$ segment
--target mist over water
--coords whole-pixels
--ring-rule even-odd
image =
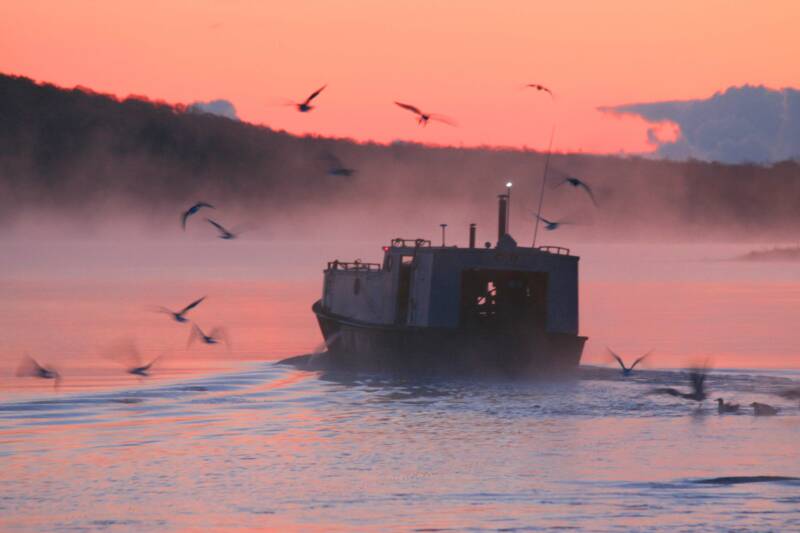
[[[402,142],[386,145],[290,134],[213,115],[188,111],[186,107],[132,97],[123,100],[82,89],[67,90],[25,79],[0,75],[0,209],[4,236],[15,230],[25,233],[55,226],[85,235],[103,233],[123,222],[140,231],[160,235],[175,216],[195,201],[204,200],[224,206],[226,215],[266,231],[279,229],[289,235],[321,233],[321,238],[353,238],[355,232],[373,238],[375,234],[426,229],[445,222],[458,231],[475,221],[485,228],[494,227],[494,200],[508,179],[515,183],[512,204],[526,224],[532,224],[547,154],[497,147],[476,148],[434,147]],[[599,209],[580,191],[560,184],[557,173],[549,178],[543,215],[572,222],[571,234],[587,239],[640,240],[759,240],[767,243],[796,240],[800,224],[796,206],[800,198],[800,166],[792,160],[767,166],[658,161],[641,158],[554,153],[551,160],[552,169],[576,176],[592,185]],[[332,154],[355,173],[351,176],[331,175],[329,158]]]
[[[306,372],[273,364],[281,358],[310,352],[322,340],[310,306],[321,294],[322,270],[330,259],[379,261],[391,237],[426,238],[440,244],[439,223],[447,223],[447,245],[466,245],[468,223],[478,223],[478,242],[496,242],[496,194],[513,178],[511,234],[529,247],[544,155],[512,151],[443,149],[402,144],[379,146],[289,135],[141,101],[118,102],[77,92],[68,95],[82,105],[59,107],[89,113],[88,101],[139,121],[109,121],[99,138],[90,119],[64,134],[39,123],[29,138],[5,124],[5,134],[23,147],[0,153],[3,228],[0,237],[0,451],[5,465],[0,481],[0,526],[5,529],[131,530],[266,527],[281,529],[539,528],[628,529],[732,528],[790,530],[800,526],[796,480],[733,484],[696,482],[735,476],[797,476],[798,405],[775,395],[800,383],[795,327],[800,321],[800,270],[795,262],[747,262],[735,260],[757,246],[795,242],[798,226],[796,164],[768,168],[560,155],[552,163],[592,183],[599,208],[578,190],[547,185],[544,214],[572,221],[553,233],[540,228],[538,244],[566,245],[580,258],[580,333],[589,336],[580,373],[567,382],[492,382],[451,379],[404,380],[392,376]],[[780,407],[778,417],[717,416],[715,406],[648,394],[655,387],[688,388],[684,367],[707,360],[711,393],[744,405],[756,400]],[[178,309],[203,296],[207,298],[187,315],[206,331],[224,326],[231,343],[189,345],[190,324],[178,324],[156,308]],[[144,362],[162,355],[149,377],[131,375],[108,354],[119,341],[134,341]],[[57,390],[51,380],[14,376],[26,351],[64,376]],[[622,379],[606,353],[608,346],[631,360],[653,349],[653,355],[632,379]],[[328,176],[318,154],[328,149],[359,171],[352,180]],[[244,229],[239,239],[221,241],[205,217]],[[193,216],[182,231],[179,214],[198,199],[216,205]],[[139,124],[120,133],[108,124]]]
[[[146,359],[166,352],[163,370],[173,366],[190,369],[196,359],[217,361],[225,368],[239,360],[273,360],[309,351],[321,341],[310,305],[321,296],[322,271],[330,259],[380,261],[386,239],[375,241],[316,240],[278,241],[244,237],[228,242],[191,232],[208,230],[190,225],[186,238],[103,240],[17,240],[5,242],[0,265],[4,273],[0,291],[6,304],[0,310],[0,365],[8,377],[25,351],[65,367],[64,387],[70,388],[69,367],[104,368],[112,374],[122,369],[103,357],[104,348],[123,336],[138,339]],[[580,333],[589,337],[582,361],[592,364],[609,364],[606,345],[631,356],[655,350],[651,363],[656,367],[682,367],[699,359],[711,358],[716,366],[748,368],[798,368],[793,326],[800,318],[800,274],[792,263],[734,261],[750,245],[647,245],[639,243],[599,244],[545,240],[541,243],[568,245],[580,258]],[[154,311],[160,306],[177,309],[204,295],[208,298],[187,316],[206,330],[223,325],[232,337],[229,348],[199,346],[187,347],[190,326],[174,323],[169,316]],[[42,384],[14,378],[5,386],[25,388]]]

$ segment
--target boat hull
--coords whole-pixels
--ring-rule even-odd
[[[332,314],[326,311],[318,300],[312,307],[326,342],[331,365],[337,368],[385,372],[438,373],[452,374],[507,375],[513,376],[564,373],[576,369],[579,365],[586,337],[520,328],[477,327],[465,328],[425,328],[368,324]]]

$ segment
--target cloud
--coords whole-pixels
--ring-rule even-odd
[[[234,120],[239,120],[235,107],[230,101],[222,99],[219,99],[206,102],[193,102],[188,108],[189,112],[207,113],[224,117]]]
[[[694,159],[732,163],[770,163],[792,159],[800,159],[800,91],[788,88],[780,90],[746,85],[741,87],[731,87],[706,99],[629,104],[619,106],[598,108],[603,112],[637,115],[654,124],[673,123],[679,128],[679,133],[675,139],[663,139],[652,127],[648,131],[648,142],[656,146],[656,154],[671,159]]]

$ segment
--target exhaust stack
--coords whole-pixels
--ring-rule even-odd
[[[507,234],[508,208],[508,201],[509,195],[505,194],[498,195],[499,200],[498,219],[498,243],[502,238],[503,236]]]
[[[469,227],[469,248],[475,248],[476,240],[476,225],[475,223],[471,223]]]

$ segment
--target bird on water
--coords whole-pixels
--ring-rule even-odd
[[[739,404],[730,403],[726,403],[723,398],[718,398],[716,399],[718,406],[718,413],[720,414],[733,413],[737,413],[739,410]]]
[[[758,402],[754,402],[750,404],[754,411],[754,416],[773,416],[778,414],[778,409],[770,405]]]
[[[788,389],[783,391],[779,393],[779,396],[783,397],[787,399],[800,399],[800,388],[794,388],[792,389]]]
[[[789,389],[779,392],[778,395],[786,399],[793,400],[800,400],[800,388],[795,388]]]

